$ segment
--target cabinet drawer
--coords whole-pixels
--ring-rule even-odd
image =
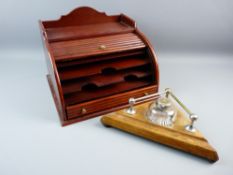
[[[109,112],[115,108],[118,107],[123,107],[128,104],[128,99],[131,97],[139,97],[144,96],[147,92],[148,94],[157,92],[157,88],[158,89],[156,85],[152,85],[147,87],[135,90],[128,92],[123,93],[95,100],[79,104],[68,106],[67,106],[66,110],[68,118],[69,119],[77,118],[82,117],[88,117],[88,115],[97,112],[99,112],[99,116],[101,113],[101,115],[105,113],[105,111]]]

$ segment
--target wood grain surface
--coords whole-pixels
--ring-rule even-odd
[[[194,132],[196,133],[189,132],[184,129],[185,126],[190,123],[189,119],[182,111],[178,110],[176,119],[172,127],[161,126],[156,124],[151,123],[146,117],[146,113],[148,106],[151,102],[147,102],[136,106],[135,108],[137,112],[135,115],[131,115],[125,112],[125,109],[118,111],[105,115],[101,118],[101,122],[105,125],[114,127],[119,129],[142,137],[174,148],[196,155],[214,162],[218,160],[218,156],[216,151],[208,142],[200,132],[200,131]]]
[[[108,53],[134,50],[142,48],[145,48],[145,45],[137,35],[133,33],[129,33],[125,34],[121,34],[106,36],[97,37],[84,39],[67,41],[55,42],[50,44],[53,53],[56,61],[62,61],[66,60],[82,58],[83,57],[87,57],[95,55],[103,55]],[[105,46],[105,49],[101,49],[100,46]]]

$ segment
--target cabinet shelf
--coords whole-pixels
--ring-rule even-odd
[[[80,26],[56,27],[48,28],[46,31],[49,42],[53,42],[62,41],[79,39],[88,38],[99,36],[104,34],[105,35],[117,34],[124,33],[133,32],[134,30],[134,28],[124,23],[116,22],[107,22],[109,23],[96,24],[92,24]]]
[[[116,70],[120,70],[130,68],[141,66],[145,65],[149,63],[149,60],[145,58],[139,57],[131,57],[129,58],[125,58],[115,59],[108,61],[101,62],[95,63],[86,64],[78,66],[73,67],[69,67],[65,69],[60,70],[59,73],[61,80],[62,81],[89,76],[97,74],[100,74],[102,71],[103,70],[107,68],[111,68]]]
[[[90,86],[94,86],[97,88],[114,84],[126,81],[131,78],[132,80],[142,78],[150,75],[151,73],[147,71],[143,70],[131,69],[132,70],[121,71],[116,73],[100,74],[84,78],[79,79],[75,81],[66,82],[61,86],[63,86],[63,90],[65,95],[68,94],[83,90],[86,87]]]
[[[121,92],[123,92],[146,86],[152,84],[147,76],[147,79],[143,79],[130,82],[124,82],[115,84],[110,86],[106,86],[102,88],[94,88],[93,90],[89,90],[85,91],[85,90],[70,94],[66,95],[65,96],[65,100],[67,104],[68,105],[72,105],[87,101],[93,99],[91,100],[95,99],[111,95]]]

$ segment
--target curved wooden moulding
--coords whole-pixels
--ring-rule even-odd
[[[158,91],[159,81],[159,74],[157,60],[152,46],[142,33],[137,29],[135,21],[123,14],[110,16],[89,7],[80,7],[57,20],[47,21],[40,21],[40,26],[42,38],[45,48],[46,57],[48,68],[48,78],[50,86],[60,117],[63,126],[69,124],[80,121],[110,112],[127,106],[129,97],[139,97],[149,93],[153,93]]]

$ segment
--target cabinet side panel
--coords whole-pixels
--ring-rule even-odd
[[[51,56],[50,48],[48,42],[46,38],[45,32],[42,24],[41,21],[39,23],[41,31],[41,36],[43,44],[46,61],[48,71],[48,75],[47,76],[52,94],[55,102],[56,106],[58,112],[62,123],[66,120],[65,106],[64,101],[63,95],[61,87],[60,79],[57,70],[56,65],[54,59],[52,54]]]

